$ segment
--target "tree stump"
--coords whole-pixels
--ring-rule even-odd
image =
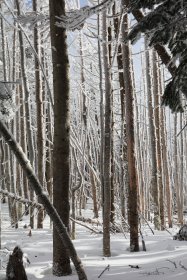
[[[187,241],[187,224],[186,224],[182,226],[179,231],[175,236],[174,234],[173,240],[175,240],[184,241],[182,240]]]
[[[6,270],[6,280],[28,280],[25,270],[24,266],[23,265],[23,253],[20,247],[18,246],[17,245],[14,249],[12,254],[10,255]]]

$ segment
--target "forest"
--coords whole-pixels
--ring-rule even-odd
[[[56,0],[0,0],[0,185],[1,203],[0,236],[3,231],[3,209],[6,209],[12,233],[18,231],[26,219],[30,236],[35,231],[45,230],[45,222],[48,218],[51,239],[52,263],[52,274],[58,277],[71,275],[74,268],[79,280],[96,279],[90,277],[82,262],[76,247],[79,234],[77,230],[86,230],[91,234],[103,236],[100,246],[102,258],[110,259],[113,255],[111,244],[112,236],[123,235],[127,240],[128,251],[133,255],[142,251],[146,254],[147,250],[144,227],[154,234],[169,234],[177,240],[187,240],[186,216],[187,210],[186,186],[187,164],[186,100],[187,94],[187,49],[186,32],[187,0],[173,0]],[[22,259],[22,249],[14,246],[9,249],[10,256],[6,271],[6,279],[23,280],[27,279]],[[0,252],[3,248],[3,235],[0,239]],[[187,270],[187,261],[185,266],[179,263],[182,270]],[[16,267],[17,261],[21,266],[20,270]],[[132,270],[140,267],[131,265]],[[99,278],[106,273],[104,269]],[[116,276],[113,280],[121,279]]]

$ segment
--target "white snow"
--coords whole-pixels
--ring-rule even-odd
[[[142,230],[147,250],[146,252],[141,251],[136,253],[131,253],[128,251],[129,243],[129,234],[126,240],[123,234],[116,233],[111,235],[111,246],[112,256],[109,258],[102,256],[102,234],[93,234],[87,229],[79,225],[76,225],[77,232],[74,244],[84,266],[89,280],[93,280],[97,279],[104,269],[109,265],[109,270],[107,270],[101,275],[100,279],[115,280],[142,280],[147,279],[154,280],[158,279],[160,280],[175,279],[186,280],[187,276],[187,241],[176,241],[171,238],[178,230],[178,228],[170,229],[171,235],[166,231],[154,231],[154,236],[148,227],[143,225]],[[29,217],[24,217],[23,221],[19,223],[19,229],[14,229],[10,227],[7,211],[7,206],[3,205],[2,216],[2,250],[0,250],[0,256],[2,268],[0,271],[0,280],[5,279],[5,275],[6,263],[8,259],[7,249],[12,250],[18,244],[26,255],[31,263],[26,265],[26,270],[29,280],[43,279],[46,280],[55,280],[59,279],[72,280],[78,279],[76,272],[73,266],[73,275],[59,278],[52,275],[52,232],[49,226],[49,219],[45,218],[44,229],[32,230],[32,237],[28,236],[29,228],[23,228]],[[137,266],[140,268],[133,268],[129,266]],[[86,215],[90,217],[90,211]]]

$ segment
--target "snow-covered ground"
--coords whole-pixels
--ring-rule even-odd
[[[126,239],[123,234],[116,233],[111,235],[111,246],[112,256],[108,258],[102,256],[102,235],[92,233],[87,229],[77,224],[77,235],[74,243],[78,254],[81,258],[89,280],[93,280],[97,279],[104,269],[109,266],[109,270],[107,270],[98,278],[110,280],[139,280],[148,279],[152,280],[157,279],[161,280],[174,279],[187,280],[187,241],[174,241],[172,236],[178,229],[170,229],[171,235],[166,231],[162,232],[154,231],[154,236],[147,226],[142,226],[142,232],[144,236],[147,252],[141,251],[137,253],[130,253],[128,250],[129,243],[128,234]],[[45,224],[46,229],[40,230],[32,230],[32,237],[28,236],[29,229],[25,229],[21,226],[17,230],[10,227],[8,216],[3,209],[2,238],[1,265],[0,276],[0,280],[5,279],[6,260],[9,259],[5,248],[12,250],[18,244],[27,255],[31,263],[26,268],[27,275],[29,280],[43,279],[46,280],[55,280],[59,279],[72,280],[78,279],[75,269],[73,267],[73,275],[59,278],[52,275],[52,234],[49,225],[49,221],[46,217]],[[24,225],[27,218],[25,217],[22,223]],[[130,266],[138,266],[138,268],[134,268]]]

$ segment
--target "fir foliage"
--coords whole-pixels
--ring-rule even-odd
[[[187,21],[187,0],[165,0],[167,1],[159,0],[142,0],[144,1],[136,0],[129,0],[129,7],[130,11],[132,11],[141,8],[151,9],[151,12],[149,9],[147,15],[132,29],[128,36],[132,43],[135,42],[140,35],[140,33],[144,33],[148,37],[150,46],[153,46],[157,44],[166,45],[169,49],[173,57],[172,62],[177,61],[178,65],[177,69],[171,80],[167,85],[163,96],[162,103],[169,106],[173,112],[183,112],[182,99],[183,94],[187,99],[187,33],[186,29]]]

